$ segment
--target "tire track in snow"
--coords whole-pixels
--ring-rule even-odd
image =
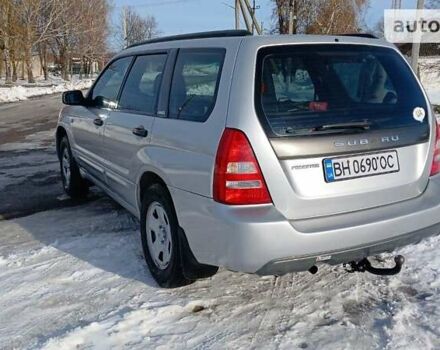
[[[269,305],[265,310],[264,314],[261,317],[261,319],[251,339],[250,344],[250,348],[253,349],[255,348],[255,344],[261,344],[262,340],[261,338],[262,336],[261,331],[264,331],[269,313],[272,311],[272,307],[274,303],[274,295],[280,293],[280,279],[283,277],[273,276],[271,283],[271,290],[269,300]]]
[[[281,313],[279,319],[278,323],[274,323],[274,327],[277,335],[280,335],[274,340],[277,348],[282,344],[285,337],[288,331],[291,327],[289,324],[291,320],[291,317],[294,312],[296,304],[296,296],[291,295],[294,289],[294,283],[296,286],[305,284],[302,278],[298,275],[290,274],[289,282],[286,277],[284,284],[285,284],[285,292],[283,296],[285,299],[289,301],[285,308],[283,308]]]

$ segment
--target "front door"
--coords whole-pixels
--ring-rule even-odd
[[[104,125],[110,114],[112,109],[116,106],[117,97],[125,75],[132,61],[132,57],[126,57],[117,60],[110,64],[99,78],[87,97],[87,106],[79,106],[70,117],[71,128],[73,135],[73,140],[72,145],[77,158],[81,166],[91,175],[104,182],[103,151],[102,138],[104,129]]]

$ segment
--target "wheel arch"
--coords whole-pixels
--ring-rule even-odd
[[[143,195],[144,197],[145,192],[151,185],[155,184],[159,184],[163,186],[166,190],[170,196],[173,207],[174,207],[174,202],[172,198],[171,194],[166,183],[162,177],[152,170],[148,170],[143,172],[139,179],[137,189],[137,206],[140,211]]]

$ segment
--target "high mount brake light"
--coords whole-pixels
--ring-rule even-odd
[[[218,147],[214,172],[213,191],[213,197],[215,201],[226,204],[235,205],[266,204],[272,202],[269,192],[260,168],[252,148],[246,136],[241,130],[226,128],[223,134]]]

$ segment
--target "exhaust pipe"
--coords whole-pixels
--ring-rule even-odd
[[[307,271],[313,275],[317,273],[318,271],[318,267],[315,265],[314,265]]]

